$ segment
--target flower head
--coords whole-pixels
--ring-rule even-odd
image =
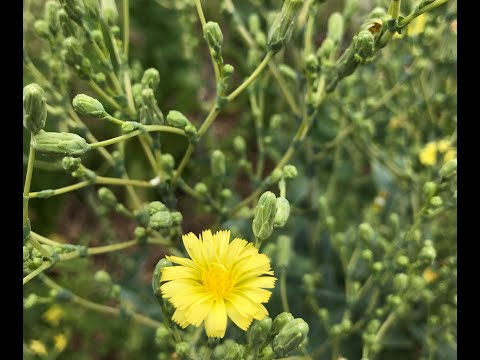
[[[34,354],[41,355],[47,355],[47,351],[45,346],[41,341],[37,340],[31,340],[29,347],[29,348]]]
[[[43,319],[52,326],[58,326],[60,321],[63,317],[64,316],[64,312],[62,308],[58,305],[54,303],[43,315]]]
[[[62,352],[66,347],[67,343],[67,339],[65,335],[61,333],[58,334],[53,337],[54,342],[54,346],[55,348],[58,352]]]
[[[176,309],[172,319],[183,328],[191,324],[198,327],[204,322],[207,336],[220,338],[224,337],[227,325],[227,318],[231,319],[237,326],[244,330],[248,329],[253,319],[261,320],[269,314],[262,304],[270,300],[271,292],[264,288],[274,288],[275,279],[271,270],[269,258],[265,254],[260,254],[253,244],[237,237],[230,243],[230,231],[219,231],[214,234],[209,230],[205,230],[198,239],[192,232],[183,236],[183,243],[191,259],[172,256],[166,256],[168,260],[179,265],[163,268],[160,282],[166,281],[160,289],[164,298],[169,299]]]

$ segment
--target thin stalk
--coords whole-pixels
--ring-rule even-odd
[[[27,166],[26,178],[25,179],[23,195],[23,226],[26,226],[28,222],[28,205],[29,195],[32,177],[35,158],[35,152],[31,139],[30,143],[29,156]],[[33,135],[30,136],[33,138]]]

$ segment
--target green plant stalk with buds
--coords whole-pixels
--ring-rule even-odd
[[[100,330],[111,356],[168,359],[248,359],[431,358],[456,356],[456,74],[456,4],[447,0],[409,1],[372,1],[361,10],[350,0],[343,5],[311,0],[285,0],[275,7],[268,2],[223,0],[216,2],[158,0],[148,5],[112,0],[49,0],[24,4],[24,59],[23,120],[25,140],[23,205],[24,335],[24,357],[104,357],[100,349],[90,349],[82,344]],[[243,294],[244,300],[229,300],[224,293],[237,286],[226,274],[247,268],[243,260],[231,269],[225,267],[221,250],[196,283],[223,299],[228,320],[224,336],[213,336],[210,315],[196,325],[176,298],[165,298],[168,274],[182,274],[176,259],[190,256],[196,265],[195,251],[181,235],[205,231],[230,230],[229,237],[248,240],[268,260],[277,282],[271,292],[257,288]],[[37,321],[49,322],[49,328],[39,333]],[[78,349],[71,346],[73,329],[78,339]],[[264,316],[249,307],[259,302]],[[33,315],[32,308],[43,312],[42,321]],[[184,289],[184,299],[194,296]],[[97,316],[116,318],[108,322]],[[223,314],[215,308],[216,320]]]

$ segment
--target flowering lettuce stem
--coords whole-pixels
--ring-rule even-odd
[[[28,221],[28,204],[30,188],[33,171],[33,167],[35,159],[35,151],[32,145],[32,142],[30,142],[29,156],[28,160],[26,176],[24,185],[23,198],[23,226],[26,226]]]
[[[107,177],[97,176],[94,181],[88,180],[83,181],[78,183],[53,190],[53,193],[49,194],[49,197],[59,195],[73,191],[92,185],[99,184],[103,184],[125,186],[133,186],[150,188],[155,187],[150,182],[141,180],[137,180],[118,178],[111,178]],[[28,198],[42,198],[42,192],[40,191],[38,192],[33,192],[29,193]]]
[[[126,58],[128,58],[129,48],[130,25],[129,20],[129,0],[123,0],[123,33],[124,53]]]
[[[50,288],[61,292],[66,291],[70,295],[69,300],[73,303],[77,304],[83,307],[100,313],[117,316],[118,317],[122,316],[125,311],[127,311],[129,316],[136,322],[143,325],[150,327],[154,329],[158,328],[161,324],[160,322],[142,314],[138,313],[134,311],[122,309],[115,307],[99,304],[80,297],[69,290],[64,288],[46,276],[42,274],[41,278],[42,282]]]
[[[197,11],[202,27],[203,28],[206,24],[206,20],[203,11],[201,3],[201,0],[195,0],[195,3]],[[212,53],[209,51],[210,56],[214,71],[216,83],[220,82],[220,71],[217,63],[214,59]]]
[[[280,291],[281,297],[282,307],[285,312],[290,312],[287,295],[286,275],[286,270],[282,269],[280,277]]]
[[[261,63],[257,67],[252,73],[237,89],[227,96],[228,101],[231,102],[247,88],[261,73],[265,68],[273,55],[273,52],[268,52]],[[220,110],[215,103],[210,112],[198,131],[198,140],[204,134],[213,123],[217,117],[220,112]],[[172,180],[172,184],[175,185],[177,180],[181,175],[184,169],[188,163],[192,154],[194,149],[194,144],[190,143],[178,167]]]

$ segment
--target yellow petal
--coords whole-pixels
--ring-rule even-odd
[[[201,275],[200,271],[189,267],[181,266],[173,266],[162,269],[161,280],[159,281],[168,281],[180,279],[190,279],[201,280]]]
[[[184,290],[194,290],[201,285],[197,282],[193,280],[189,279],[178,279],[180,280],[171,281],[163,284],[160,288],[162,294],[167,295],[163,297],[170,297],[175,295]]]
[[[177,264],[195,269],[200,270],[199,266],[192,261],[191,259],[178,257],[176,256],[168,256],[168,254],[165,258],[170,261]]]
[[[276,278],[268,276],[260,276],[262,277],[253,278],[245,280],[239,282],[234,286],[239,287],[249,287],[268,288],[274,288],[274,283],[275,285]]]
[[[226,300],[225,302],[227,314],[230,319],[240,328],[243,330],[247,330],[251,323],[253,319],[253,317],[241,313],[229,302],[231,301]]]
[[[239,288],[235,288],[235,290],[240,292],[250,299],[252,302],[259,303],[264,303],[268,302],[272,294],[270,291],[259,288],[255,288],[251,287],[247,288],[245,287],[241,287]]]
[[[258,313],[260,309],[259,306],[260,304],[252,302],[249,298],[245,297],[242,293],[233,290],[224,298],[231,303],[235,307],[238,312],[244,316],[248,316],[252,317],[254,314]]]
[[[190,233],[186,235],[183,235],[182,239],[187,252],[192,260],[198,265],[202,268],[206,268],[208,266],[207,261],[203,253],[202,248],[202,244],[201,240],[196,237],[194,233]]]
[[[206,333],[208,337],[216,337],[223,338],[225,334],[227,323],[227,315],[226,311],[225,304],[222,298],[218,298],[216,302],[213,305],[211,310],[205,319],[205,325]]]
[[[215,250],[213,236],[210,230],[206,230],[202,232],[201,238],[203,242],[202,247],[203,253],[208,263],[215,259]]]
[[[189,324],[186,317],[185,316],[183,311],[177,309],[174,313],[171,319],[183,328],[186,328]]]
[[[242,239],[236,238],[228,245],[228,247],[225,255],[224,262],[225,266],[230,267],[232,266],[235,261],[237,257],[242,251],[244,249],[248,242]]]
[[[213,237],[215,245],[216,254],[219,259],[223,259],[224,258],[228,248],[230,237],[230,231],[226,230],[222,230],[216,232]]]
[[[191,306],[185,310],[185,315],[190,323],[198,327],[209,313],[211,310],[214,303],[214,299],[212,295],[208,298],[204,299],[204,301],[196,302]]]
[[[244,259],[236,263],[232,271],[237,282],[238,282],[254,277],[260,276],[265,274],[271,269],[270,264],[270,260],[266,255],[262,254],[257,254],[256,256],[252,256]]]

